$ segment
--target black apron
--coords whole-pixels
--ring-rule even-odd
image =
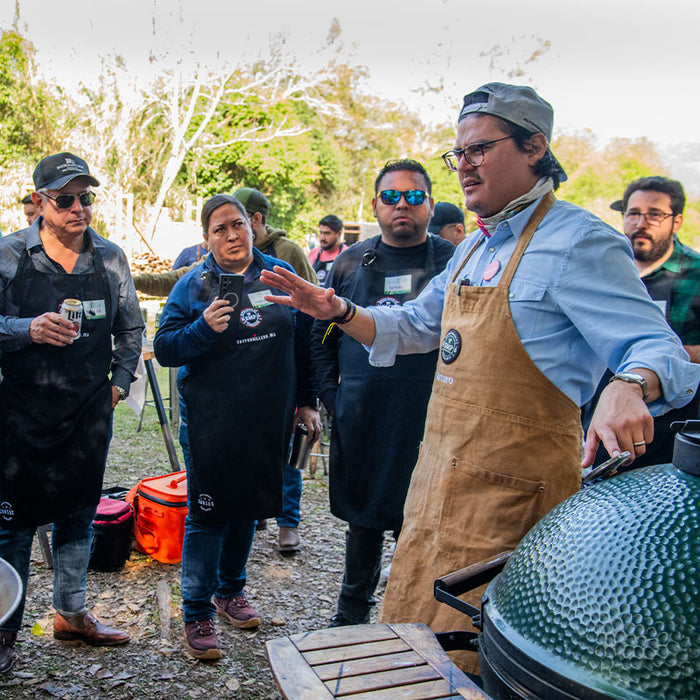
[[[0,504],[0,525],[7,529],[35,526],[60,520],[81,509],[97,505],[100,497],[110,433],[112,391],[108,379],[112,357],[111,332],[111,300],[107,275],[99,252],[94,250],[94,272],[79,274],[37,271],[34,267],[26,250],[20,260],[16,275],[6,292],[19,308],[19,318],[35,317],[49,311],[57,311],[66,297],[92,302],[90,315],[83,313],[81,337],[65,348],[37,343],[16,352],[3,352],[0,361],[3,377],[0,387]]]
[[[402,523],[404,502],[413,469],[417,460],[438,354],[437,350],[427,353],[398,356],[393,367],[374,367],[369,364],[367,352],[361,344],[343,333],[339,341],[339,369],[341,378],[335,402],[330,453],[331,468],[329,481],[331,510],[334,515],[348,522],[369,528],[385,530],[399,530]],[[425,265],[421,268],[384,271],[375,261],[380,238],[365,256],[357,272],[350,298],[360,306],[385,305],[398,305],[415,298],[437,272],[433,240],[427,236]],[[400,294],[386,288],[387,279],[395,278],[409,274],[411,279],[410,289]]]
[[[182,395],[187,407],[191,460],[188,472],[188,499],[191,517],[201,522],[217,523],[268,518],[282,513],[282,475],[287,453],[296,402],[296,369],[294,353],[294,317],[289,307],[271,304],[255,309],[248,294],[271,289],[256,279],[245,284],[241,313],[232,318],[228,329],[221,334],[212,348],[190,365],[190,371],[183,381]]]
[[[319,285],[325,287],[334,263],[335,259],[332,260],[320,261],[320,251],[312,266],[317,275],[319,281]]]

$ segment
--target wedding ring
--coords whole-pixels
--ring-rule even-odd
[[[641,442],[633,442],[633,445],[636,447],[645,446],[647,442],[643,441],[639,441]]]

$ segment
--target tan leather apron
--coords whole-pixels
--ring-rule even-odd
[[[419,459],[412,478],[404,510],[404,524],[395,553],[380,617],[381,622],[423,622],[436,632],[470,628],[470,618],[433,599],[433,583],[436,578],[516,546],[520,539],[546,512],[579,489],[582,435],[579,407],[540,372],[523,347],[512,320],[509,302],[509,287],[518,264],[539,223],[555,200],[552,192],[541,200],[518,242],[497,287],[458,286],[457,276],[479,243],[470,252],[446,291],[441,328],[441,349]],[[476,654],[463,652],[456,661],[468,670],[477,670]],[[481,587],[463,598],[478,607],[483,591]]]

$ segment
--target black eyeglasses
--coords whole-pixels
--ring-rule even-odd
[[[57,208],[60,209],[71,209],[77,196],[79,202],[82,207],[90,207],[94,201],[96,196],[94,192],[90,191],[78,194],[80,195],[68,194],[60,194],[56,196],[52,196],[46,192],[41,192],[41,194],[54,201]]]
[[[673,213],[651,212],[646,213],[636,212],[628,212],[623,213],[624,220],[631,225],[635,225],[639,222],[641,218],[645,219],[648,225],[653,226],[658,226],[667,218],[675,216]]]
[[[392,189],[384,190],[379,193],[382,202],[386,205],[394,205],[398,204],[402,196],[409,205],[417,206],[423,204],[427,196],[425,191],[414,189],[406,191],[400,191]]]
[[[484,147],[488,146],[513,138],[513,135],[477,144],[472,144],[467,146],[463,149],[453,149],[443,154],[442,157],[447,167],[453,171],[458,171],[459,157],[464,157],[467,162],[474,167],[478,167],[483,164],[485,156],[484,151]]]

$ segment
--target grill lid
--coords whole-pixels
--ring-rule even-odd
[[[700,698],[700,479],[688,471],[681,471],[668,464],[629,472],[581,491],[553,510],[529,532],[516,549],[503,572],[488,586],[483,609],[498,631],[534,662],[582,685],[616,698]],[[696,466],[699,447],[694,445]]]

